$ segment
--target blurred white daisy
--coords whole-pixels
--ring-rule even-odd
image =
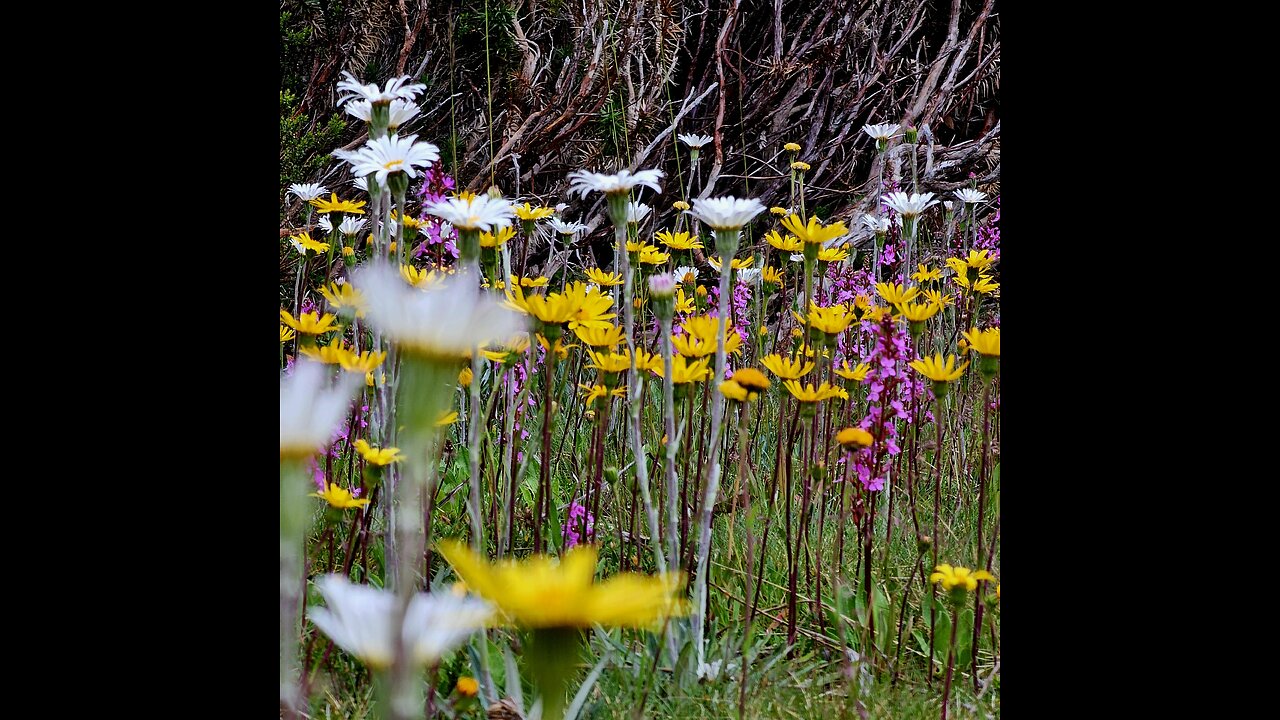
[[[339,373],[336,383],[328,383],[329,373],[325,365],[301,359],[295,366],[291,375],[282,378],[280,386],[280,457],[306,458],[321,450],[329,444],[336,430],[346,417],[355,392],[359,387],[361,378],[353,377],[351,373]]]
[[[766,209],[756,198],[741,199],[730,197],[703,199],[694,199],[689,213],[708,226],[716,230],[739,230],[757,215]]]
[[[874,233],[879,234],[887,233],[890,228],[890,222],[887,217],[864,214],[861,219],[862,224]]]
[[[339,97],[337,102],[341,105],[352,99],[362,99],[374,104],[382,104],[389,103],[396,99],[411,101],[426,89],[426,84],[409,84],[409,75],[387,80],[384,87],[380,88],[376,83],[364,84],[359,83],[349,72],[343,70],[342,75],[344,79],[338,82],[337,89],[340,93],[346,93]]]
[[[400,99],[396,99],[391,102],[389,116],[388,129],[393,131],[420,113],[420,108],[414,103]],[[344,107],[345,112],[367,122],[371,120],[372,104],[367,100],[357,100],[347,103]]]
[[[956,197],[963,202],[969,204],[974,204],[982,202],[987,198],[986,193],[972,189],[966,188],[955,192]]]
[[[373,670],[390,669],[395,657],[395,631],[393,625],[399,600],[394,593],[364,585],[353,584],[340,575],[327,575],[316,580],[316,584],[328,607],[310,607],[307,614],[314,624],[340,647],[360,659]],[[415,665],[423,667],[437,662],[485,625],[494,613],[492,606],[478,598],[443,592],[431,594],[418,593],[410,600],[401,629],[408,656]]]
[[[580,170],[572,172],[567,176],[570,183],[569,194],[577,194],[584,199],[588,192],[596,191],[612,194],[629,192],[634,187],[648,187],[657,192],[662,191],[659,182],[664,175],[663,171],[656,169],[642,170],[633,174],[629,171],[624,169],[615,174],[603,174]]]
[[[404,350],[434,358],[463,358],[474,346],[505,339],[516,333],[527,331],[524,318],[487,294],[481,294],[474,278],[465,273],[435,283],[424,291],[411,288],[402,281],[398,273],[385,267],[369,267],[354,274],[353,283],[364,295],[368,303],[367,315],[370,322]]]

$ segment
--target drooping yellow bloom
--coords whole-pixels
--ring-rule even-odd
[[[317,312],[303,313],[296,319],[285,310],[280,310],[280,316],[281,322],[300,333],[307,335],[319,335],[334,329],[335,314],[326,313],[321,316]]]
[[[984,270],[994,262],[994,258],[989,256],[989,250],[984,249],[982,250],[971,250],[966,258],[950,258],[946,259],[945,263],[960,275],[967,274],[967,270],[970,268],[980,271]]]
[[[733,374],[732,379],[742,386],[752,391],[762,391],[770,387],[771,383],[765,375],[758,370],[751,368],[740,368]]]
[[[758,397],[758,393],[752,393],[738,383],[731,379],[720,383],[719,390],[727,399],[739,402],[748,402]]]
[[[959,378],[970,363],[966,361],[957,368],[955,364],[957,359],[955,355],[949,355],[944,359],[941,352],[933,356],[911,361],[909,365],[918,372],[934,382],[950,382]]]
[[[461,370],[458,377],[459,384],[464,388],[468,388],[473,380],[473,371],[468,367]]]
[[[309,496],[326,500],[330,506],[340,509],[356,508],[366,506],[372,502],[368,499],[356,499],[353,494],[341,486],[333,483],[327,483],[323,492],[310,493]]]
[[[534,556],[521,562],[505,561],[490,563],[462,543],[455,541],[441,541],[440,550],[470,590],[493,603],[508,620],[529,628],[590,628],[597,624],[607,627],[654,628],[667,617],[687,614],[689,606],[675,595],[683,588],[685,580],[683,573],[670,573],[664,576],[646,576],[635,573],[618,574],[600,583],[593,581],[598,557],[595,545],[579,545],[567,551],[559,560],[543,555]]]
[[[280,341],[282,344],[295,337],[296,335],[295,331],[282,324],[280,327]]]
[[[744,259],[739,259],[735,258],[731,260],[730,266],[732,270],[736,271],[746,269],[752,267],[754,263],[754,255]],[[720,256],[713,256],[708,258],[708,262],[718,271],[722,269],[722,262]]]
[[[924,282],[932,280],[937,280],[941,278],[941,269],[929,269],[925,264],[918,264],[918,271],[912,274],[910,277],[918,282]]]
[[[625,333],[622,328],[615,325],[610,324],[605,327],[590,327],[580,326],[574,329],[574,332],[581,341],[587,345],[594,347],[605,347],[612,348],[616,347],[625,340]]]
[[[598,268],[587,268],[586,275],[589,280],[601,286],[607,287],[623,285],[625,281],[620,273],[606,272]]]
[[[718,328],[719,319],[711,316],[690,316],[680,325],[686,333],[693,336],[700,342],[696,344],[690,342],[689,347],[699,347],[710,345],[713,354],[718,343]],[[737,355],[741,354],[742,337],[735,331],[730,329],[726,329],[725,352]],[[673,335],[673,343],[677,342]]]
[[[339,364],[344,361],[349,361],[351,354],[350,348],[343,347],[341,337],[335,337],[327,346],[306,346],[299,348],[302,354],[324,364]]]
[[[1000,357],[1000,328],[990,328],[980,331],[975,328],[963,333],[963,337],[967,340],[972,349],[984,356],[993,357]]]
[[[554,351],[559,361],[568,358],[568,350],[578,347],[576,344],[564,345],[561,338],[557,338],[554,345],[554,350],[547,340],[542,334],[538,334],[537,338],[540,345],[549,352]]]
[[[289,237],[293,241],[301,248],[300,250],[305,256],[305,252],[309,250],[317,254],[328,252],[330,248],[329,244],[313,240],[307,232],[303,232],[298,235]]]
[[[507,226],[498,229],[496,234],[482,231],[480,234],[480,246],[483,248],[497,248],[504,244],[513,238],[515,233],[514,227]]]
[[[443,279],[444,275],[432,269],[419,269],[407,264],[401,264],[400,269],[401,277],[411,286],[420,289],[426,289],[435,283]]]
[[[656,251],[660,250],[656,246],[640,241],[634,241],[628,240],[626,244],[626,249],[628,253],[642,253],[647,249],[651,251]]]
[[[615,388],[611,391],[601,384],[592,385],[580,384],[579,386],[584,396],[584,404],[589,407],[593,404],[596,399],[604,398],[610,395],[620,398],[625,397],[627,389],[625,385]]]
[[[854,450],[871,446],[875,440],[869,432],[860,428],[851,427],[838,432],[835,439],[838,444],[847,449]]]
[[[670,259],[670,254],[659,251],[655,246],[646,246],[640,253],[639,260],[642,264],[659,265],[667,263]]]
[[[924,290],[922,294],[926,301],[937,306],[941,309],[953,304],[953,299],[949,293],[944,295],[940,290]]]
[[[317,208],[317,213],[321,214],[325,214],[333,212],[342,212],[352,214],[361,215],[366,214],[362,208],[368,203],[365,201],[338,200],[335,192],[331,194],[330,199],[317,198],[310,201],[310,204]]]
[[[837,397],[848,400],[848,394],[843,388],[831,386],[828,382],[824,382],[816,390],[814,384],[803,385],[796,380],[785,380],[784,385],[788,390],[800,403],[816,403],[830,398]]]
[[[775,285],[781,286],[783,279],[783,275],[780,269],[769,266],[765,266],[762,270],[761,278],[763,282],[769,283]]]
[[[512,274],[511,279],[513,284],[517,284],[522,287],[529,288],[545,287],[549,285],[549,278],[543,276],[533,277],[519,277]]]
[[[661,355],[657,353],[649,353],[642,348],[636,347],[636,364],[637,370],[647,370],[651,371],[656,367],[663,367],[663,359]]]
[[[840,304],[829,307],[820,307],[810,302],[810,309],[808,319],[810,325],[829,335],[837,335],[844,332],[855,319],[846,305]],[[806,319],[798,314],[794,314],[801,324],[805,323]]]
[[[806,224],[802,218],[793,214],[783,219],[782,223],[784,227],[802,241],[809,244],[820,244],[846,235],[849,231],[842,221],[824,226],[816,216],[812,216]]]
[[[715,340],[707,341],[687,333],[680,335],[673,335],[671,339],[674,349],[681,355],[693,358],[705,357],[715,353],[717,345]]]
[[[675,301],[675,311],[679,313],[686,314],[692,313],[696,310],[694,299],[686,296],[683,287],[679,287],[676,292]]]
[[[846,245],[842,245],[837,247],[825,248],[821,248],[816,259],[820,262],[840,262],[848,259],[850,255]]]
[[[441,415],[440,418],[435,421],[434,426],[437,427],[443,427],[451,425],[458,421],[459,415],[458,411],[450,411]]]
[[[346,308],[354,309],[356,317],[364,318],[367,303],[362,293],[349,283],[339,284],[335,282],[326,286],[322,286],[319,291],[329,304],[331,309],[340,310]]]
[[[844,379],[856,382],[864,382],[871,367],[866,363],[859,363],[856,367],[850,368],[848,360],[844,360],[841,366],[834,368],[835,374]]]
[[[942,308],[938,305],[933,303],[913,303],[909,302],[895,305],[899,311],[908,321],[915,322],[923,322],[934,316]]]
[[[406,229],[420,229],[422,222],[419,218],[417,218],[410,216],[400,217],[399,213],[393,211],[391,214],[391,219],[396,222],[401,222],[405,225]]]
[[[673,384],[683,384],[706,381],[713,373],[709,367],[710,357],[690,362],[682,355],[675,355],[673,359],[672,371],[673,375],[672,380]],[[653,373],[659,377],[664,377],[665,369],[661,363],[656,366],[650,368]]]
[[[774,215],[779,217],[786,216],[788,213],[786,209],[779,206],[773,206],[769,208],[769,212]]]
[[[543,207],[534,208],[527,201],[521,205],[511,205],[516,216],[523,221],[535,221],[545,219],[551,217],[555,212],[555,208]]]
[[[562,325],[572,319],[581,307],[585,297],[585,293],[572,292],[525,295],[521,286],[513,284],[506,294],[507,306],[532,316],[547,324]]]
[[[800,152],[801,148],[799,144],[793,142],[789,142],[784,145],[784,150],[792,153],[796,153]]]
[[[891,305],[896,305],[909,302],[919,295],[919,289],[914,286],[909,286],[904,288],[902,284],[896,283],[877,283],[875,287],[878,295]]]
[[[598,288],[588,288],[586,284],[579,282],[575,282],[565,289],[566,294],[581,295],[582,300],[569,323],[569,328],[575,330],[579,327],[592,327],[605,328],[613,325],[611,320],[617,317],[616,313],[606,312],[613,306],[614,299],[611,295],[605,294]]]
[[[691,206],[686,202],[682,200],[676,200],[672,205],[673,208],[679,211],[685,211],[689,210]]]
[[[798,358],[794,359],[784,359],[781,355],[774,353],[764,357],[761,362],[768,370],[781,379],[788,380],[795,380],[807,374],[815,368],[814,362],[804,362]]]
[[[981,294],[988,294],[993,292],[999,288],[999,284],[986,275],[979,275],[978,278],[971,283],[965,275],[956,275],[955,279],[957,283],[966,290],[970,290],[975,291]]]
[[[587,351],[592,363],[587,366],[605,373],[620,373],[629,370],[631,365],[630,351],[624,349],[621,354],[609,353],[601,353],[591,349]]]
[[[792,162],[790,166],[792,170],[803,172],[809,171],[811,169],[809,164],[805,162],[800,161]]]
[[[471,698],[477,696],[479,685],[477,680],[468,676],[460,676],[456,683],[455,689],[461,696]]]
[[[946,592],[956,588],[963,589],[964,593],[976,590],[978,582],[983,580],[992,581],[996,578],[983,569],[973,572],[966,568],[958,566],[954,567],[948,564],[941,564],[936,567],[936,571],[929,576],[930,583],[938,583]]]
[[[384,362],[387,353],[383,351],[371,351],[367,350],[360,353],[348,352],[346,356],[339,361],[343,369],[350,372],[370,373]]]
[[[368,442],[363,439],[358,439],[353,444],[354,448],[368,463],[379,466],[385,466],[402,459],[399,448],[384,448],[380,449],[370,446]]]
[[[656,234],[656,239],[672,250],[687,251],[697,248],[704,248],[703,244],[694,236],[687,232],[672,233],[668,231],[661,231]]]

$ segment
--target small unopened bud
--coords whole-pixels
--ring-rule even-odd
[[[670,273],[663,273],[649,277],[649,284],[650,296],[655,300],[664,299],[668,299],[674,296],[676,284],[675,278]]]
[[[614,466],[609,466],[604,468],[603,474],[605,481],[612,485],[617,482],[619,473],[618,468]]]
[[[926,535],[920,535],[917,539],[917,549],[922,553],[932,547],[933,542],[931,537]]]
[[[913,144],[917,143],[919,133],[918,129],[912,126],[908,126],[905,130],[906,142]]]
[[[495,199],[499,199],[503,197],[502,191],[495,185],[491,185],[487,192],[490,198]]]

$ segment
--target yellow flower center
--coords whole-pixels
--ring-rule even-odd
[[[388,170],[392,170],[399,169],[400,166],[402,166],[404,161],[398,159],[390,161],[384,165],[384,169]]]

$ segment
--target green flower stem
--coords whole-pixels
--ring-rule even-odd
[[[608,207],[611,220],[615,227],[616,255],[620,271],[624,278],[624,325],[627,347],[630,354],[631,364],[627,380],[628,388],[627,399],[631,417],[630,430],[634,470],[646,513],[655,557],[655,565],[661,574],[665,574],[668,568],[662,552],[657,512],[652,500],[649,484],[647,456],[641,438],[641,414],[642,404],[640,379],[635,367],[636,351],[634,340],[634,279],[626,248],[627,234],[626,210],[629,199],[628,193],[613,193],[608,196]]]
[[[537,628],[532,631],[525,649],[526,667],[543,700],[542,720],[563,720],[567,697],[584,638],[584,632],[576,628]]]
[[[280,467],[280,681],[280,707],[292,717],[301,710],[303,701],[298,692],[299,673],[298,650],[300,631],[298,612],[304,581],[304,547],[307,528],[308,510],[305,490],[308,482],[307,472],[302,460],[282,459]]]
[[[732,259],[737,252],[740,230],[724,230],[716,229],[716,249],[721,259],[721,274],[719,286],[720,309],[717,326],[717,346],[715,372],[708,390],[716,396],[712,400],[711,438],[707,446],[707,481],[699,525],[696,582],[692,623],[699,668],[704,663],[704,625],[708,581],[707,577],[711,539],[712,512],[717,497],[720,474],[719,451],[726,398],[715,389],[724,377],[726,362],[725,342],[727,325],[730,320],[730,300],[729,289]]]

